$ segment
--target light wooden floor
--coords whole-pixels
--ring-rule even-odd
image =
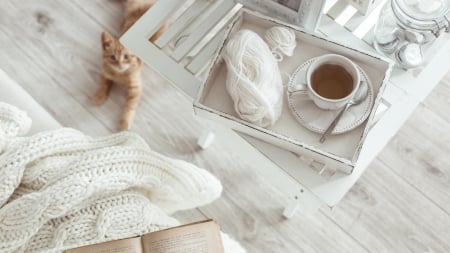
[[[185,222],[211,217],[218,220],[224,230],[234,236],[251,252],[415,252],[450,252],[450,133],[450,74],[445,78],[373,163],[341,203],[331,211],[323,210],[310,217],[296,216],[290,220],[284,220],[281,216],[282,207],[287,203],[287,199],[269,185],[253,165],[233,150],[233,144],[222,141],[215,142],[208,150],[200,150],[196,145],[196,138],[208,125],[192,116],[192,107],[187,99],[148,68],[144,72],[145,88],[133,130],[141,134],[155,150],[170,156],[184,159],[209,169],[224,183],[224,192],[222,198],[210,205],[188,212],[179,213],[175,216]],[[2,0],[0,7],[0,67],[21,85],[63,125],[79,129],[91,135],[104,135],[115,131],[121,107],[124,103],[124,94],[116,88],[104,106],[96,107],[89,100],[96,90],[100,65],[100,32],[105,29],[117,35],[121,19],[120,1],[110,0],[76,0],[68,1],[46,0]]]

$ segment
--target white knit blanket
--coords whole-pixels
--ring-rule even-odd
[[[31,125],[31,120],[25,113],[10,105],[0,102],[0,252],[60,252],[69,248],[138,235],[178,225],[178,221],[167,215],[179,210],[194,208],[211,202],[220,196],[222,189],[220,182],[208,172],[184,161],[168,158],[151,150],[142,138],[130,132],[124,132],[100,138],[93,138],[73,129],[64,128],[24,137]],[[224,243],[227,252],[245,252],[239,245],[225,236]]]

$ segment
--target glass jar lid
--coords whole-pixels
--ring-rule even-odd
[[[391,0],[392,8],[399,21],[407,28],[410,28],[418,30],[428,30],[433,32],[437,37],[443,28],[448,32],[450,28],[450,0]]]

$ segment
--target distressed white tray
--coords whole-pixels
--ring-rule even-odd
[[[363,143],[375,114],[376,109],[381,100],[381,96],[392,67],[392,63],[376,55],[351,48],[331,40],[288,25],[245,9],[241,9],[238,14],[236,19],[231,23],[231,27],[224,36],[227,38],[237,31],[244,28],[252,30],[263,36],[264,32],[269,28],[276,25],[284,25],[295,30],[298,44],[293,56],[285,59],[279,65],[282,73],[291,74],[301,64],[309,59],[323,54],[334,53],[343,55],[351,59],[364,70],[372,82],[376,97],[369,119],[353,130],[346,133],[330,136],[324,144],[319,143],[320,134],[311,131],[299,124],[288,108],[285,93],[284,97],[284,103],[281,117],[274,125],[268,128],[263,128],[240,119],[234,111],[233,103],[225,88],[226,72],[226,66],[221,57],[221,53],[226,40],[216,55],[207,79],[201,86],[194,104],[194,110],[198,115],[209,118],[226,125],[235,130],[242,132],[301,155],[305,155],[328,166],[332,166],[346,173],[351,173],[357,161]]]

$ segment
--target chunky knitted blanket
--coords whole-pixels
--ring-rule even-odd
[[[129,132],[124,132],[100,138],[92,138],[76,130],[65,128],[40,133],[30,136],[24,136],[30,128],[31,120],[25,113],[10,105],[0,102],[0,252],[60,252],[69,248],[121,238],[130,237],[178,225],[178,221],[167,215],[179,210],[190,209],[209,203],[220,196],[222,187],[219,181],[208,172],[184,161],[168,158],[151,150],[147,144],[139,136]],[[224,244],[227,252],[245,252],[225,235]]]

